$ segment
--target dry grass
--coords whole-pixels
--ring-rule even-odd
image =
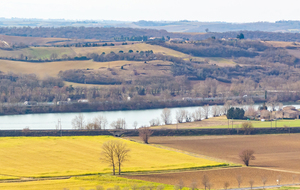
[[[296,42],[292,42],[276,41],[262,41],[260,42],[264,43],[268,45],[271,45],[275,47],[288,47],[286,46],[298,47],[300,44],[300,43]],[[294,44],[295,43],[297,44]]]
[[[246,148],[254,150],[256,159],[250,162],[250,166],[254,166],[277,170],[283,170],[299,172],[300,168],[299,158],[300,140],[300,134],[293,134],[289,135],[269,135],[247,136],[244,135],[240,136],[225,136],[191,137],[151,137],[149,143],[157,144],[198,154],[205,155],[229,161],[242,164],[241,160],[239,158],[239,152]]]
[[[24,37],[16,36],[0,35],[0,40],[2,40],[7,42],[10,44],[16,44],[23,43],[29,45],[48,45],[52,44],[54,45],[72,43],[77,43],[92,42],[96,42],[99,40],[91,39],[77,39],[59,38],[50,38],[32,37]],[[59,42],[59,41],[63,41],[64,42]]]
[[[132,43],[134,44],[124,45],[107,46],[91,47],[33,47],[21,49],[13,50],[15,51],[0,50],[0,57],[8,57],[19,58],[22,54],[37,60],[38,59],[50,59],[51,53],[56,53],[60,59],[64,54],[71,57],[80,56],[84,56],[91,53],[96,53],[100,54],[105,51],[106,55],[112,51],[117,53],[121,50],[126,53],[130,50],[137,51],[144,51],[153,50],[154,53],[161,53],[165,55],[173,56],[178,57],[185,58],[189,57],[188,55],[177,51],[166,48],[160,46],[143,43]]]
[[[161,53],[165,55],[173,56],[178,57],[188,57],[188,55],[171,49],[156,45],[152,45],[144,43],[136,43],[138,44],[133,44],[118,46],[107,46],[101,47],[103,46],[97,47],[84,47],[72,48],[76,54],[87,55],[85,54],[92,53],[96,53],[101,54],[102,52],[109,53],[112,51],[116,53],[117,53],[121,50],[125,53],[126,53],[130,50],[133,50],[134,52],[139,51],[144,51],[153,50],[154,53]]]
[[[113,67],[120,67],[123,65],[129,64],[136,65],[144,65],[144,62],[121,61],[105,62],[95,62],[91,60],[83,61],[71,61],[49,62],[38,63],[28,62],[15,61],[5,60],[0,60],[0,70],[4,72],[12,72],[17,73],[28,74],[35,73],[37,76],[42,77],[51,76],[55,77],[60,72],[58,71],[63,71],[71,69],[88,69],[86,68],[97,70],[101,68],[102,69],[106,69],[108,66]],[[157,64],[157,61],[153,61],[149,63]]]

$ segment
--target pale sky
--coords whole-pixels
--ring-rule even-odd
[[[214,21],[237,22],[248,22],[267,21],[272,22],[280,20],[300,20],[300,0],[223,0],[0,0],[0,17],[4,17],[9,18],[13,17],[22,18],[65,19],[80,20],[116,20],[127,21],[150,20],[160,21],[164,20],[168,21],[183,20]]]

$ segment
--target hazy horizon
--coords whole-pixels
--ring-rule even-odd
[[[300,20],[300,16],[298,13],[300,1],[292,0],[287,0],[283,3],[277,3],[273,1],[261,0],[253,0],[251,3],[238,0],[231,0],[227,1],[221,0],[201,1],[185,0],[187,1],[173,0],[172,3],[165,0],[153,0],[147,3],[136,0],[130,0],[126,1],[114,0],[107,1],[89,0],[76,2],[69,0],[54,0],[50,1],[28,0],[2,0],[0,3],[1,8],[0,17],[8,18],[41,19],[54,19],[77,20],[96,20],[119,21],[137,21],[141,20],[156,21],[175,21],[184,20],[204,22],[217,22],[238,23],[261,22],[273,22],[281,20]]]

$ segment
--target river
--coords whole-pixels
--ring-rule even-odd
[[[80,113],[47,113],[45,114],[36,114],[16,115],[12,115],[0,116],[0,130],[21,130],[25,128],[28,128],[32,130],[56,129],[56,125],[60,119],[61,123],[62,129],[72,129],[72,119]],[[147,110],[139,110],[117,111],[110,111],[92,112],[88,112],[82,113],[85,119],[85,123],[93,120],[97,116],[101,115],[107,118],[108,124],[108,128],[112,122],[117,120],[118,118],[125,119],[127,129],[132,129],[135,121],[138,123],[138,127],[143,126],[149,126],[149,121],[152,119],[161,118],[161,114],[163,109],[149,109]],[[172,123],[176,123],[176,111],[183,109],[188,111],[193,112],[201,106],[195,107],[189,107],[173,108],[169,108],[171,111]],[[298,109],[300,108],[300,105],[293,105]],[[213,115],[210,113],[210,117]],[[255,106],[258,107],[258,105]],[[212,108],[212,106],[209,107]]]

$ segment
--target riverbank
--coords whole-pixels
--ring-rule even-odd
[[[31,130],[26,129],[22,130],[0,130],[0,137],[12,137],[29,136],[27,137],[33,136],[37,137],[48,136],[94,136],[105,135],[121,137],[132,136],[139,136],[139,133],[137,129],[119,130]],[[216,129],[154,129],[152,136],[190,136],[213,135],[243,135],[245,132],[240,128],[233,129],[231,128],[226,129],[222,128]],[[300,126],[298,127],[293,127],[289,128],[285,127],[267,128],[252,128],[250,135],[275,134],[283,134],[300,133]]]
[[[26,105],[21,103],[9,104],[5,105],[4,103],[0,108],[0,115],[15,115],[28,114],[51,113],[63,113],[84,112],[107,111],[117,111],[136,110],[140,110],[157,109],[164,108],[187,107],[193,106],[216,105],[224,105],[225,101],[230,99],[216,98],[204,98],[206,99],[199,98],[196,99],[175,100],[157,101],[133,101],[135,100],[128,101],[110,102],[112,101],[100,102],[81,103],[75,102],[66,102],[62,105],[48,104],[47,103],[31,105]],[[261,103],[265,102],[265,99],[261,97],[258,97],[253,99],[255,103]],[[240,100],[245,99],[242,97],[232,97],[231,99]]]

